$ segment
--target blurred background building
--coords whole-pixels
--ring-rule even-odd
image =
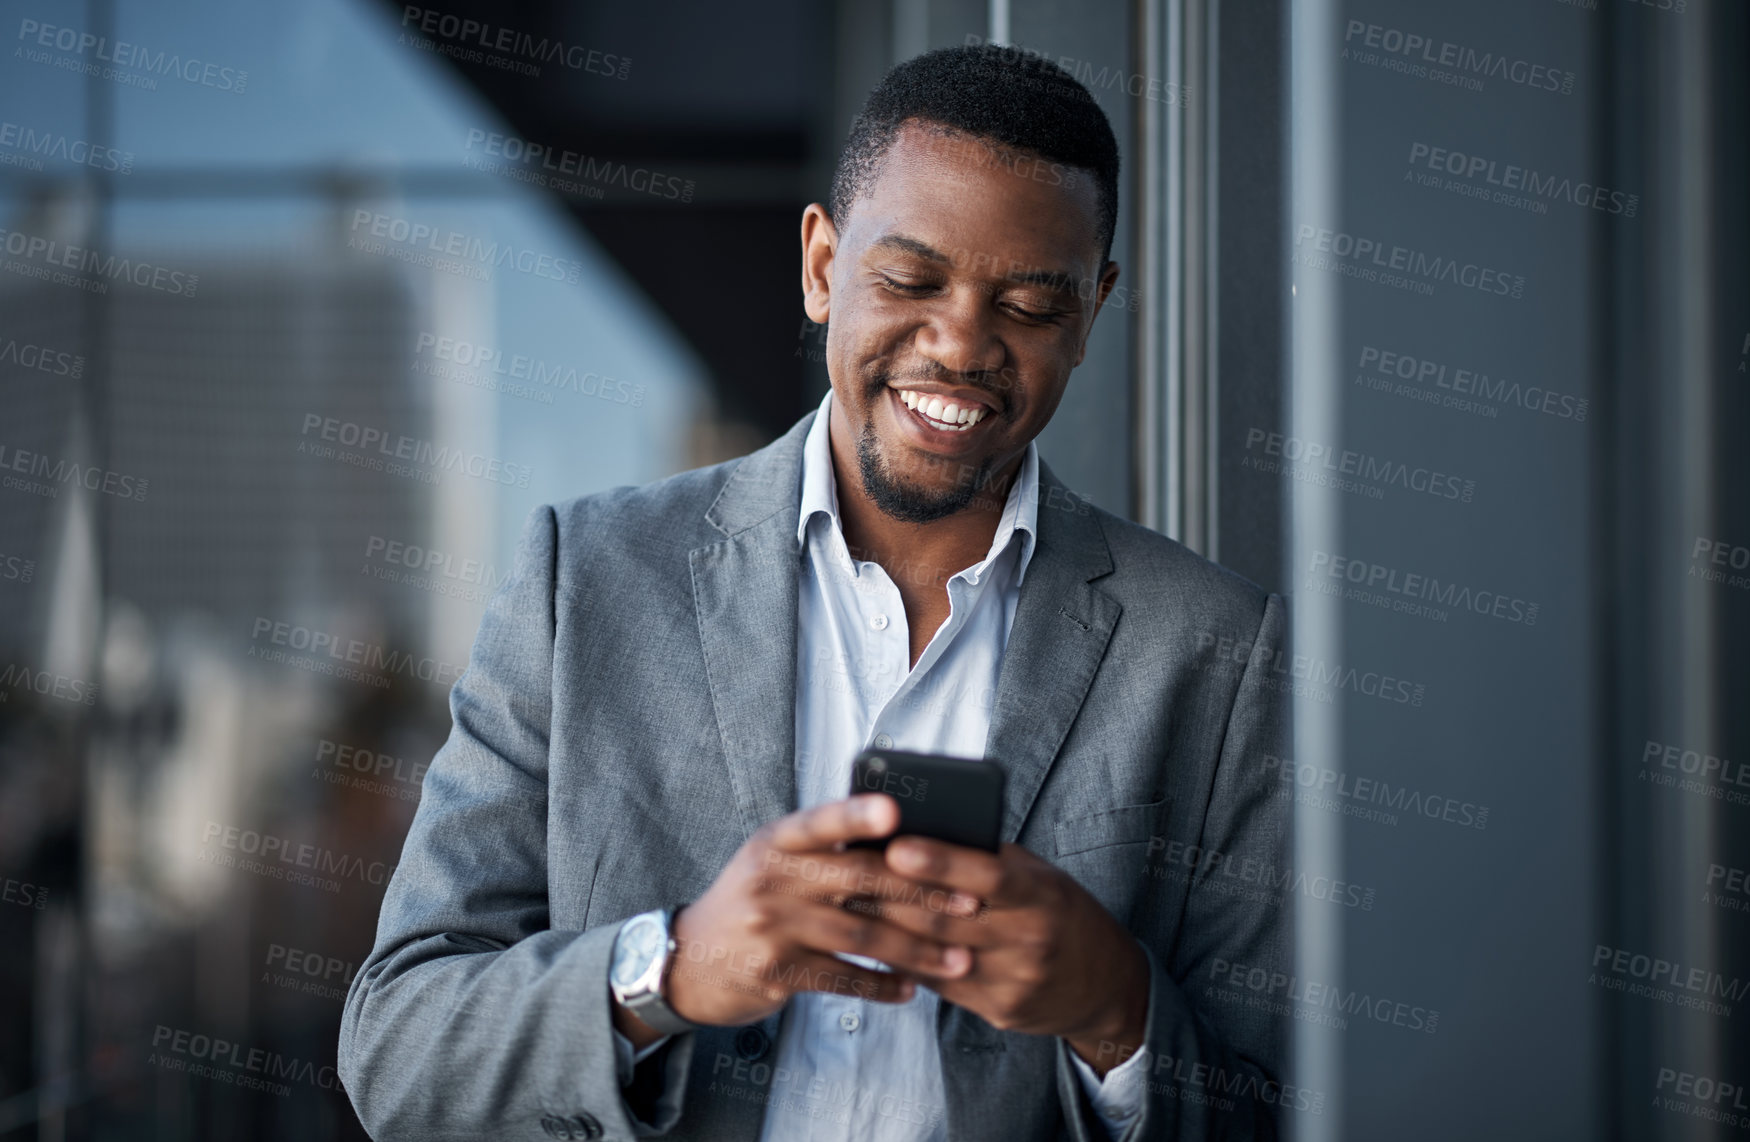
[[[824,336],[798,305],[799,210],[825,193],[854,110],[887,66],[933,47],[993,41],[1050,56],[1087,84],[1114,124],[1125,162],[1115,254],[1124,270],[1042,451],[1070,486],[1294,598],[1297,656],[1278,671],[1297,708],[1293,758],[1266,759],[1295,805],[1297,874],[1357,886],[1357,906],[1294,890],[1299,990],[1211,992],[1211,1002],[1271,1002],[1295,1031],[1294,1080],[1319,1098],[1289,1121],[1300,1139],[1692,1139],[1739,1136],[1750,1080],[1750,601],[1750,245],[1746,232],[1750,10],[1735,0],[1496,0],[1464,5],[1366,0],[763,0],[637,4],[68,0],[10,5],[0,75],[0,1138],[363,1138],[332,1070],[340,1009],[447,718],[446,696],[530,508],[740,455],[778,435],[825,392]]]

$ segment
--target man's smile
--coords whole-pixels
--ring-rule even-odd
[[[951,390],[939,385],[921,383],[888,387],[890,410],[909,441],[935,452],[962,452],[986,432],[982,427],[995,417],[990,397],[965,389]]]

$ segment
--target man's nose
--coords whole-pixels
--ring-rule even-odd
[[[988,299],[969,291],[962,291],[951,297],[942,299],[916,337],[916,349],[949,373],[963,375],[984,373],[995,374],[1006,364],[1006,348],[997,333],[997,316],[990,308]]]

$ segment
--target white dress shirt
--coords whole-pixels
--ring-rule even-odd
[[[833,395],[829,391],[805,440],[798,536],[804,547],[799,574],[795,730],[797,807],[808,808],[848,796],[852,758],[868,746],[981,758],[984,752],[1000,669],[1019,593],[1035,541],[1039,491],[1037,450],[1029,443],[985,558],[947,578],[950,614],[911,667],[909,630],[901,595],[887,568],[850,556],[840,522],[828,427]],[[908,1003],[896,1005],[819,992],[799,992],[788,1002],[774,1050],[761,1142],[935,1142],[948,1138],[936,1027],[939,997],[920,986]],[[1100,1077],[1080,1059],[1071,1055],[1092,1106],[1114,1140],[1141,1110],[1144,1051]],[[622,1081],[629,1079],[633,1060],[630,1043],[617,1034]],[[934,569],[900,563],[893,572],[939,583]],[[880,966],[864,957],[845,957],[870,968]]]

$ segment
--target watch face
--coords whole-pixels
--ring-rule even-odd
[[[660,923],[650,918],[640,918],[626,925],[616,940],[610,976],[614,986],[629,988],[641,979],[664,950],[666,943]]]

